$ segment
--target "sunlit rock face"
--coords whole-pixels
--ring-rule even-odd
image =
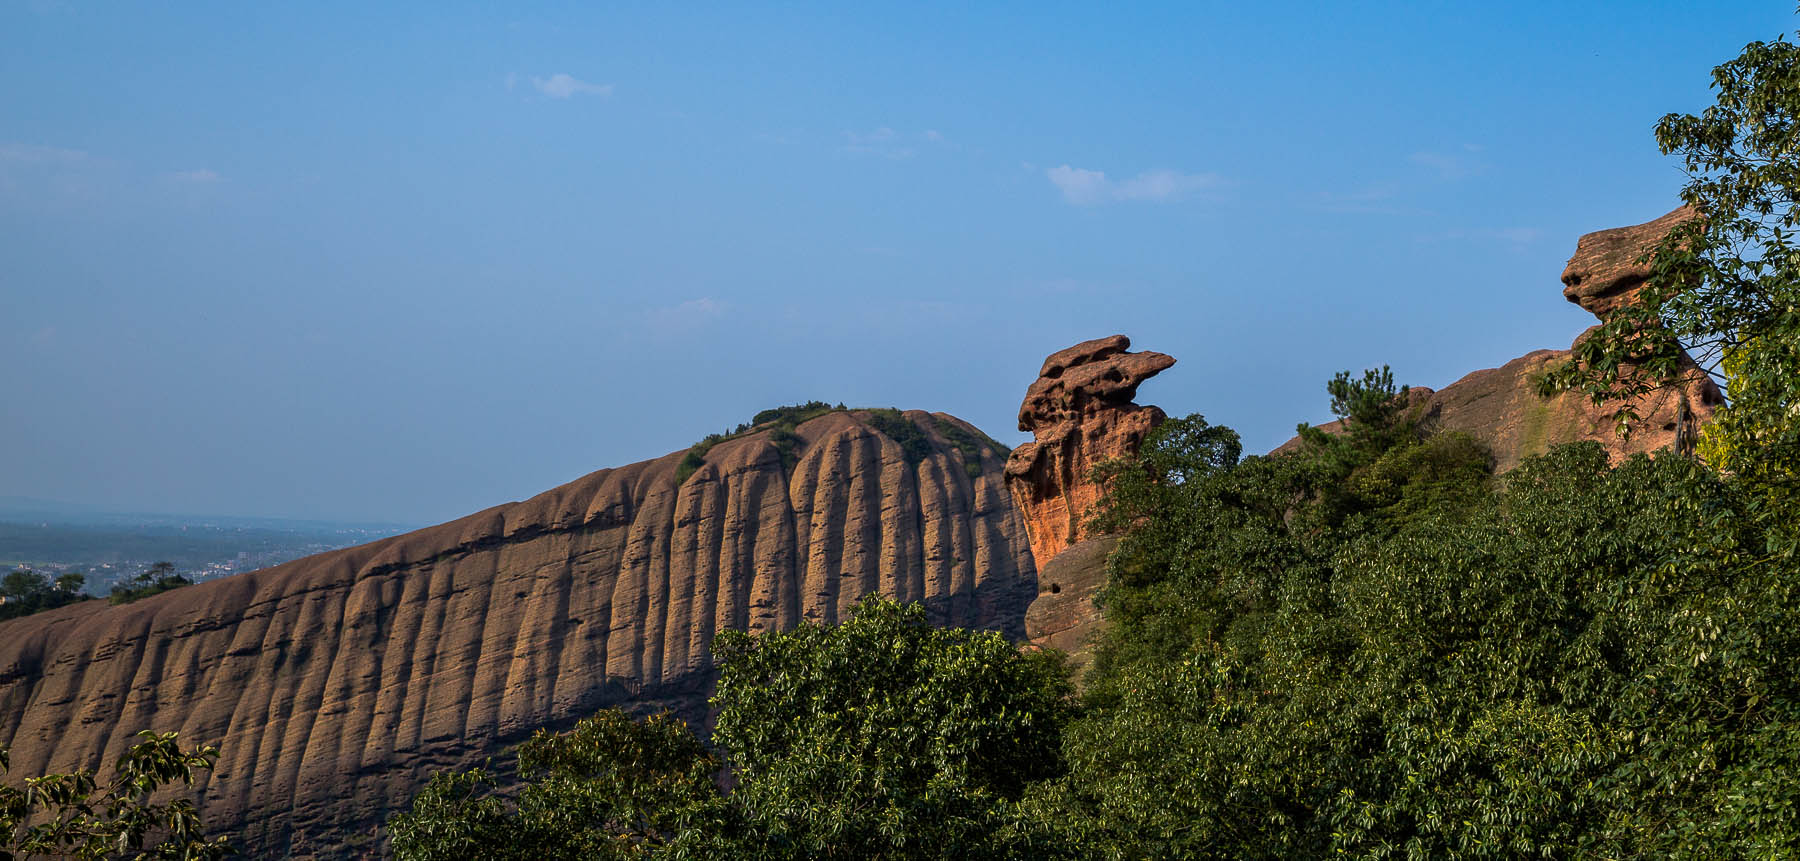
[[[698,725],[714,675],[708,645],[720,630],[768,631],[843,619],[857,601],[872,592],[925,603],[938,623],[997,630],[1022,639],[1024,613],[1037,588],[1023,521],[1004,485],[1001,454],[983,445],[974,469],[940,431],[946,421],[980,436],[955,418],[915,411],[903,414],[930,439],[929,454],[911,456],[854,411],[828,414],[800,425],[790,468],[766,431],[726,441],[709,450],[705,465],[677,484],[682,453],[595,473],[522,502],[502,505],[450,523],[116,606],[97,600],[0,624],[0,743],[12,747],[12,776],[108,765],[138,730],[179,731],[186,742],[218,744],[222,758],[193,790],[207,824],[234,835],[250,857],[359,857],[378,842],[375,827],[440,769],[478,765],[543,726],[562,727],[604,706],[676,710]]]
[[[1166,417],[1161,409],[1132,402],[1140,383],[1175,364],[1175,359],[1159,352],[1129,352],[1130,340],[1122,334],[1078,344],[1050,355],[1029,387],[1019,413],[1019,430],[1033,433],[1034,439],[1014,449],[1006,465],[1007,482],[1025,523],[1035,558],[1044,564],[1082,537],[1082,523],[1105,490],[1088,479],[1093,466],[1109,459],[1134,456],[1146,435]]]
[[[1468,432],[1492,448],[1498,470],[1508,470],[1525,458],[1545,451],[1553,445],[1580,441],[1600,442],[1615,463],[1635,453],[1656,451],[1686,443],[1723,400],[1718,387],[1689,359],[1678,385],[1655,392],[1637,405],[1639,417],[1621,437],[1614,418],[1619,402],[1597,404],[1579,393],[1566,393],[1547,399],[1537,396],[1535,381],[1542,373],[1568,361],[1571,350],[1537,350],[1513,360],[1500,367],[1475,371],[1439,391],[1415,386],[1414,396],[1423,400],[1427,417],[1440,429]],[[1644,224],[1594,232],[1582,236],[1561,278],[1564,297],[1600,317],[1637,299],[1652,270],[1643,260],[1672,228],[1696,216],[1685,207]],[[1301,443],[1297,437],[1275,451],[1295,450]],[[1340,422],[1320,426],[1329,433],[1339,430]]]
[[[1561,276],[1564,297],[1599,317],[1636,301],[1639,293],[1651,274],[1649,255],[1670,230],[1697,217],[1696,210],[1684,206],[1643,224],[1592,232],[1579,237],[1576,250]]]
[[[1154,352],[1129,352],[1130,339],[1117,335],[1078,344],[1048,356],[1027,393],[1019,413],[1019,428],[1034,433],[1034,440],[1015,448],[1006,466],[1006,479],[1024,523],[1039,570],[1038,592],[1025,617],[1026,634],[1033,645],[1067,651],[1078,670],[1088,665],[1089,648],[1103,621],[1094,598],[1106,581],[1106,560],[1117,539],[1087,534],[1084,524],[1106,489],[1090,479],[1093,466],[1110,459],[1135,457],[1148,433],[1166,417],[1160,408],[1133,403],[1139,384],[1176,363],[1171,356]]]

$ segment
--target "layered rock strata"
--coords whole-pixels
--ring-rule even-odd
[[[1000,456],[983,447],[975,471],[937,426],[954,418],[915,411],[903,414],[931,440],[930,452],[917,460],[855,412],[827,414],[796,428],[803,441],[790,470],[766,431],[713,446],[699,470],[677,483],[681,454],[594,473],[529,499],[405,535],[181,589],[119,607],[96,600],[0,624],[0,745],[11,746],[13,776],[108,765],[138,730],[178,731],[187,742],[219,744],[221,759],[193,790],[209,826],[234,834],[252,857],[347,857],[373,844],[376,826],[438,770],[477,764],[542,726],[564,726],[602,707],[673,708],[701,721],[712,674],[708,645],[719,630],[769,631],[842,619],[861,597],[875,593],[926,603],[936,622],[1022,634],[1022,616],[1037,587],[1023,520],[1003,485]]]
[[[1133,403],[1139,384],[1176,363],[1174,358],[1158,352],[1129,352],[1130,339],[1117,335],[1078,344],[1048,356],[1027,393],[1019,413],[1019,429],[1033,433],[1035,439],[1014,449],[1006,465],[1007,482],[1024,522],[1039,569],[1039,592],[1026,613],[1026,633],[1032,644],[1067,651],[1078,670],[1087,666],[1088,648],[1102,621],[1094,597],[1105,582],[1106,560],[1117,541],[1085,534],[1083,524],[1106,490],[1090,478],[1093,467],[1109,459],[1134,457],[1147,434],[1166,417],[1160,408]]]
[[[1654,391],[1635,405],[1639,416],[1621,436],[1614,417],[1620,402],[1598,404],[1578,393],[1565,393],[1546,399],[1536,394],[1536,378],[1571,359],[1572,350],[1537,350],[1497,368],[1475,371],[1439,391],[1417,386],[1411,391],[1436,429],[1467,432],[1487,444],[1494,452],[1497,471],[1508,470],[1525,458],[1562,443],[1589,441],[1601,443],[1615,463],[1635,453],[1688,447],[1698,427],[1711,420],[1714,408],[1722,402],[1721,390],[1689,359],[1677,384]],[[1645,259],[1670,229],[1696,216],[1684,207],[1644,224],[1584,234],[1562,275],[1563,297],[1600,317],[1636,300],[1652,271]],[[1275,450],[1279,453],[1300,447],[1297,437]],[[1342,425],[1334,421],[1320,428],[1335,433]]]
[[[1652,273],[1649,255],[1672,229],[1697,217],[1697,211],[1684,206],[1651,221],[1642,224],[1588,233],[1579,238],[1576,250],[1561,276],[1564,298],[1599,317],[1635,301]]]

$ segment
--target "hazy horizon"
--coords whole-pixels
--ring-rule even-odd
[[[1170,5],[1129,10],[1019,6],[806,7],[776,13],[724,7],[442,9],[435,4],[151,7],[38,0],[0,9],[0,297],[4,304],[0,493],[132,511],[429,524],[534,494],[592,471],[677,451],[768,406],[812,400],[951,412],[1011,445],[1019,400],[1047,352],[1118,331],[1181,362],[1143,387],[1139,400],[1238,428],[1250,452],[1268,451],[1304,421],[1328,420],[1323,384],[1335,371],[1391,363],[1400,382],[1437,387],[1539,348],[1562,348],[1594,318],[1560,298],[1558,276],[1581,233],[1651,220],[1677,205],[1678,163],[1657,153],[1650,129],[1663,113],[1706,108],[1712,67],[1795,27],[1791,3],[1526,3],[1489,7]]]

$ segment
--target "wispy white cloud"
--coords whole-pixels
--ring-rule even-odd
[[[1474,155],[1482,151],[1482,147],[1475,144],[1463,144],[1460,153],[1450,153],[1435,151],[1420,151],[1412,154],[1407,158],[1412,163],[1433,170],[1442,180],[1456,180],[1483,172],[1487,165]]]
[[[85,152],[78,150],[38,145],[15,143],[0,143],[0,162],[39,165],[70,164],[87,160],[88,156]]]
[[[116,181],[117,167],[109,161],[76,149],[17,142],[0,142],[0,195],[10,198],[17,197],[33,204],[59,207],[88,205],[99,199],[104,189]]]
[[[1389,215],[1416,214],[1417,210],[1398,204],[1396,190],[1388,186],[1378,186],[1347,192],[1320,191],[1312,203],[1303,205],[1312,210],[1331,213],[1346,214]]]
[[[645,327],[647,331],[662,336],[678,335],[705,325],[723,316],[729,308],[726,304],[710,297],[700,297],[669,306],[653,308],[645,313]]]
[[[1536,242],[1545,235],[1543,230],[1535,227],[1505,227],[1503,228],[1474,228],[1449,230],[1442,233],[1420,237],[1422,241],[1473,241],[1496,242],[1518,246]]]
[[[953,147],[942,132],[932,129],[916,132],[901,133],[890,127],[884,126],[868,131],[847,130],[843,132],[844,150],[853,153],[876,155],[897,159],[909,158],[917,154],[920,146],[941,147]]]
[[[905,143],[901,136],[890,127],[881,127],[868,132],[848,131],[843,132],[845,143],[844,149],[849,152],[876,155],[896,159],[910,158],[916,153],[915,149]]]
[[[1469,235],[1473,238],[1495,240],[1519,244],[1534,242],[1543,237],[1545,231],[1534,227],[1509,227],[1507,228],[1490,228],[1471,231]]]
[[[1129,201],[1172,201],[1182,199],[1198,192],[1217,187],[1222,180],[1213,173],[1187,173],[1166,169],[1149,170],[1129,179],[1118,181],[1111,179],[1102,171],[1079,168],[1065,164],[1045,170],[1045,175],[1069,203],[1082,206]]]
[[[205,185],[214,184],[222,181],[222,177],[216,172],[209,169],[196,169],[172,172],[167,176],[173,181],[184,184],[193,185]]]
[[[597,84],[581,80],[566,73],[556,73],[546,77],[531,77],[531,83],[536,90],[547,97],[557,99],[566,99],[579,95],[592,95],[604,98],[610,97],[614,89],[613,84]],[[517,79],[510,79],[509,88],[515,83]]]

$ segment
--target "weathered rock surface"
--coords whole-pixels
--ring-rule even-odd
[[[708,646],[717,630],[782,630],[806,620],[836,621],[870,592],[925,602],[940,623],[996,629],[1018,638],[1037,583],[1022,518],[1005,489],[998,454],[983,449],[978,477],[971,478],[956,446],[943,440],[930,413],[904,414],[932,439],[933,451],[917,463],[856,413],[829,413],[797,428],[805,443],[790,471],[765,432],[726,441],[709,451],[706,464],[678,486],[675,473],[684,453],[597,472],[534,497],[409,534],[173,591],[121,607],[93,601],[0,624],[0,743],[12,747],[13,776],[108,765],[138,730],[179,731],[186,741],[219,744],[222,758],[194,789],[208,824],[236,835],[251,857],[343,857],[371,844],[375,826],[438,770],[475,764],[542,726],[563,726],[604,706],[671,707],[699,720],[712,676]]]
[[[1044,564],[1082,537],[1081,525],[1091,507],[1101,498],[1104,489],[1087,480],[1093,466],[1106,460],[1135,454],[1146,434],[1166,417],[1159,408],[1132,403],[1140,383],[1176,363],[1174,358],[1157,352],[1127,352],[1131,341],[1121,334],[1078,344],[1049,356],[1029,389],[1019,412],[1019,430],[1032,432],[1035,439],[1014,449],[1005,468],[1009,488],[1023,517],[1035,559]]]
[[[1651,452],[1683,443],[1712,416],[1722,397],[1718,387],[1690,361],[1678,386],[1658,390],[1636,405],[1640,418],[1631,424],[1629,435],[1620,437],[1613,415],[1619,403],[1594,404],[1582,394],[1566,393],[1547,399],[1537,396],[1533,378],[1571,358],[1569,350],[1537,350],[1497,368],[1475,371],[1439,391],[1414,386],[1412,395],[1423,402],[1426,417],[1439,429],[1468,432],[1492,448],[1499,472],[1509,469],[1525,458],[1562,443],[1593,440],[1604,446],[1615,463],[1637,452]],[[1600,317],[1636,299],[1650,273],[1649,264],[1638,262],[1676,225],[1695,216],[1684,207],[1645,224],[1585,234],[1578,240],[1576,252],[1563,272],[1564,297]],[[1276,449],[1276,453],[1297,449],[1301,441],[1296,437]],[[1341,429],[1340,421],[1319,426],[1330,433]]]
[[[1563,294],[1568,300],[1601,317],[1613,310],[1633,302],[1651,274],[1651,266],[1645,258],[1671,229],[1698,216],[1696,210],[1683,206],[1652,221],[1637,225],[1593,232],[1579,238],[1576,251],[1562,274]]]
[[[1496,471],[1507,471],[1527,457],[1547,451],[1553,445],[1581,441],[1600,442],[1615,463],[1634,453],[1655,451],[1674,445],[1682,421],[1682,400],[1687,399],[1690,428],[1709,419],[1719,398],[1717,389],[1702,377],[1683,389],[1658,392],[1639,405],[1640,416],[1627,437],[1617,435],[1612,404],[1595,405],[1584,396],[1570,392],[1547,399],[1537,396],[1533,380],[1546,370],[1567,361],[1570,351],[1539,349],[1497,368],[1474,371],[1441,390],[1413,386],[1412,395],[1423,402],[1424,416],[1439,430],[1467,432],[1488,445],[1494,454]],[[1280,453],[1298,449],[1301,443],[1297,436],[1274,451]],[[1319,426],[1328,433],[1340,431],[1341,421]]]
[[[1069,655],[1071,668],[1083,675],[1091,662],[1090,646],[1104,619],[1094,599],[1107,582],[1107,559],[1119,543],[1116,537],[1104,536],[1081,541],[1068,547],[1038,570],[1039,594],[1031,603],[1025,615],[1025,635],[1034,646],[1061,650]]]
[[[1106,582],[1106,558],[1118,544],[1115,538],[1086,536],[1082,527],[1093,506],[1104,496],[1105,488],[1089,480],[1092,468],[1105,460],[1135,456],[1147,434],[1166,417],[1160,408],[1133,403],[1139,384],[1176,363],[1172,357],[1157,352],[1129,352],[1130,339],[1117,335],[1078,344],[1049,356],[1028,390],[1019,414],[1019,428],[1034,433],[1034,440],[1015,448],[1006,465],[1006,480],[1024,523],[1039,570],[1038,594],[1025,615],[1026,634],[1032,645],[1067,651],[1077,671],[1085,670],[1091,659],[1089,648],[1103,621],[1093,598]]]

